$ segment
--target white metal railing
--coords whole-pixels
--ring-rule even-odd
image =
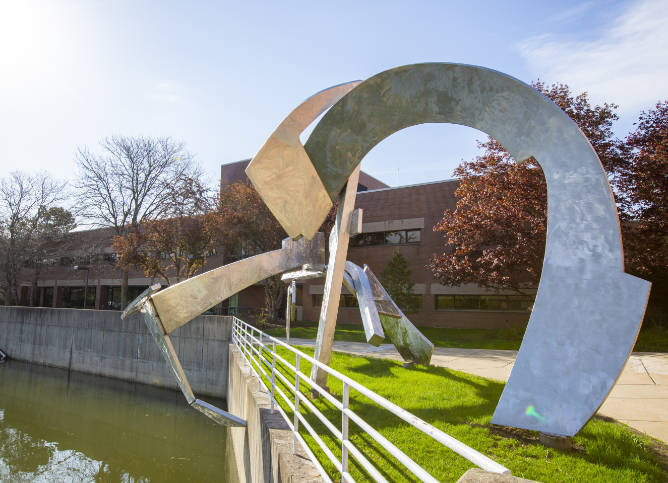
[[[234,344],[243,353],[258,381],[258,386],[264,387],[271,396],[271,411],[277,409],[282,415],[293,433],[293,452],[299,440],[325,481],[332,481],[299,432],[300,423],[341,475],[341,481],[354,481],[349,471],[348,463],[350,454],[375,481],[387,481],[380,472],[349,439],[349,421],[353,421],[364,432],[381,445],[419,479],[426,482],[438,482],[430,474],[349,408],[349,390],[353,389],[378,405],[452,450],[486,471],[497,473],[511,473],[508,469],[431,425],[346,376],[291,346],[234,317],[232,336]],[[342,397],[340,401],[318,385],[299,369],[302,360],[308,361],[342,382]],[[299,390],[302,383],[306,384],[336,408],[341,414],[341,431]],[[303,404],[331,433],[340,442],[341,458],[336,456],[299,410]],[[296,355],[294,365],[277,353],[277,345]],[[276,401],[278,394],[293,413],[292,419]],[[276,367],[278,361],[292,373],[290,379]],[[292,394],[288,395],[276,383],[277,377]]]

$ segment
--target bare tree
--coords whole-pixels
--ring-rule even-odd
[[[6,305],[16,304],[19,300],[18,281],[18,275],[21,268],[25,263],[29,262],[35,240],[51,213],[56,204],[64,200],[66,196],[65,190],[66,184],[56,181],[46,174],[30,175],[19,172],[13,172],[8,179],[0,180],[0,249],[1,255],[0,262],[3,273],[4,301]]]
[[[196,176],[198,172],[192,162],[192,157],[185,149],[184,144],[168,138],[128,137],[119,136],[105,139],[100,143],[101,153],[94,153],[85,148],[79,148],[77,154],[79,172],[76,187],[76,213],[92,225],[113,228],[117,236],[124,237],[139,230],[140,223],[169,214],[169,188],[182,177]],[[121,265],[121,307],[127,306],[128,265]]]
[[[142,224],[139,231],[125,237],[115,237],[113,247],[121,263],[144,271],[145,275],[153,280],[158,277],[163,279],[166,284],[170,285],[195,275],[206,264],[207,258],[216,248],[218,231],[216,227],[217,217],[214,212],[217,199],[212,196],[210,189],[197,178],[183,177],[170,186],[168,198],[167,217],[147,221]]]
[[[57,256],[62,250],[62,244],[66,239],[71,231],[76,227],[75,217],[70,211],[61,207],[56,206],[52,207],[40,207],[32,236],[23,253],[23,264],[32,271],[32,287],[30,299],[30,306],[36,306],[38,302],[38,282],[40,274],[46,266],[54,264]]]

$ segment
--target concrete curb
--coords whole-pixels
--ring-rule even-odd
[[[259,390],[258,380],[252,372],[249,365],[241,353],[234,345],[229,344],[228,410],[233,414],[246,420],[248,424],[247,428],[230,428],[230,438],[238,472],[238,478],[241,483],[259,482],[279,482],[283,483],[310,482],[322,482],[320,474],[298,442],[297,452],[293,454],[293,435],[279,411],[271,412],[270,396],[265,390]]]

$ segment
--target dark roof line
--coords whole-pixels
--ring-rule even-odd
[[[416,187],[430,185],[444,183],[450,183],[460,181],[454,178],[453,179],[449,179],[430,182],[420,183],[393,187],[381,188],[372,190],[362,191],[357,193],[358,196],[363,194],[372,193],[391,190],[396,190],[400,189]]]

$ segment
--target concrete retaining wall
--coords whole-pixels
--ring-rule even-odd
[[[174,379],[144,323],[139,313],[125,320],[121,320],[119,311],[108,311],[20,307],[0,307],[0,347],[9,358],[153,385],[178,389]],[[195,394],[227,398],[228,348],[231,337],[232,317],[218,316],[201,316],[171,334],[171,339]]]
[[[244,419],[248,422],[247,428],[230,428],[230,436],[228,440],[231,444],[238,471],[238,478],[241,483],[270,482],[292,483],[301,482],[322,482],[320,474],[298,443],[297,453],[293,455],[293,436],[278,410],[272,413],[269,394],[262,390],[258,390],[258,381],[252,373],[248,364],[238,349],[230,344],[229,356],[228,411]]]

